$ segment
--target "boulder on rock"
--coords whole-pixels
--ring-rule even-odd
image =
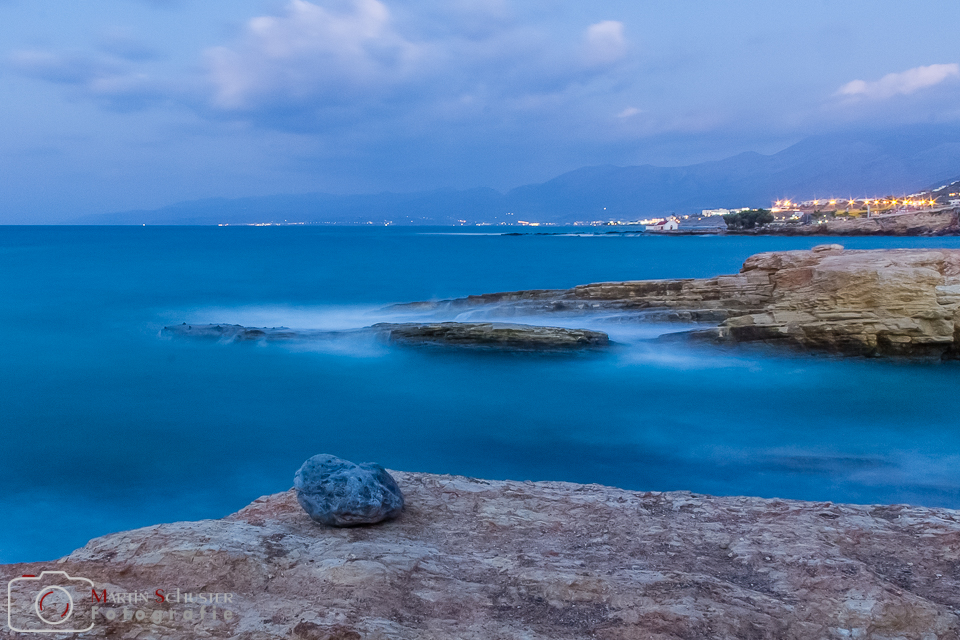
[[[404,499],[401,491],[394,479],[382,466],[372,463],[355,464],[328,454],[319,454],[308,459],[296,473],[294,483],[298,502],[312,519],[327,525],[339,527],[376,523],[398,516],[403,509]]]

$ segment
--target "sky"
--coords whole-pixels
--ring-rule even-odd
[[[90,2],[0,0],[0,223],[50,223],[92,213],[156,208],[184,200],[323,191],[342,194],[487,186],[503,190],[548,179],[583,166],[600,164],[677,166],[727,157],[747,150],[772,154],[812,134],[895,128],[910,123],[960,123],[960,49],[955,45],[960,2],[871,0],[604,2],[485,0],[103,0]]]

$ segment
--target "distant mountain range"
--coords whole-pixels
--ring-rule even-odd
[[[633,220],[672,213],[691,214],[706,208],[767,207],[773,200],[898,195],[931,189],[960,177],[960,127],[929,125],[889,131],[810,137],[772,156],[749,152],[721,160],[680,167],[634,166],[592,166],[574,170],[543,183],[518,187],[505,193],[484,187],[466,190],[446,189],[405,194],[389,193],[344,196],[319,193],[226,199],[218,198],[184,202],[158,209],[91,215],[75,221],[82,224],[241,224],[297,222],[354,224],[373,223],[415,224],[512,223],[519,221],[564,223],[601,220]]]

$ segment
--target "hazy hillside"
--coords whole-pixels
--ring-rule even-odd
[[[781,198],[802,199],[833,196],[842,197],[912,192],[954,177],[960,172],[960,131],[914,129],[897,135],[822,137],[809,138],[779,153],[769,156],[747,152],[727,159],[684,167],[588,167],[565,174],[543,184],[524,186],[510,192],[506,198],[517,214],[538,219],[555,218],[559,220],[618,218],[673,212],[690,213],[705,208],[745,206],[767,206],[773,200]]]
[[[580,220],[633,219],[673,212],[684,214],[715,207],[764,206],[779,198],[800,199],[910,193],[952,180],[960,173],[960,127],[917,126],[880,134],[868,133],[810,137],[774,155],[746,153],[718,161],[680,167],[633,166],[629,167],[599,166],[580,168],[541,184],[523,186],[502,194],[492,189],[442,190],[405,194],[386,193],[348,196],[322,194],[284,195],[236,199],[211,199],[180,203],[152,211],[133,211],[85,217],[77,222],[92,224],[202,224],[274,222],[308,222],[424,224],[446,224],[512,221],[570,222]]]
[[[393,222],[400,224],[456,224],[458,219],[484,220],[497,210],[504,196],[493,189],[478,188],[470,190],[440,190],[408,194],[381,193],[377,194],[342,196],[320,193],[296,195],[283,195],[230,199],[219,198],[184,202],[155,210],[143,210],[86,216],[76,221],[83,224],[248,224],[266,222],[311,222],[318,221],[342,223]]]

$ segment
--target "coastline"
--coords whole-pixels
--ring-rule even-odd
[[[729,229],[720,232],[721,235],[772,236],[949,236],[960,235],[960,220],[957,207],[936,212],[923,211],[891,215],[883,215],[867,218],[832,219],[820,224],[785,224],[776,227],[766,226],[756,229]],[[675,231],[658,232],[658,234],[675,234]]]
[[[765,343],[808,351],[853,356],[886,356],[938,360],[960,360],[960,251],[953,249],[846,250],[840,244],[823,244],[812,249],[761,253],[748,257],[738,273],[696,279],[690,278],[589,283],[564,290],[526,290],[473,295],[453,300],[417,302],[393,306],[391,310],[456,314],[475,309],[494,317],[521,314],[562,314],[581,318],[599,314],[629,322],[648,321],[697,323],[701,328],[684,333],[687,338],[723,344]]]

